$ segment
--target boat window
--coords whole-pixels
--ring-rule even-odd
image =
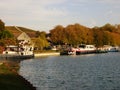
[[[85,45],[79,45],[79,48],[85,48]]]

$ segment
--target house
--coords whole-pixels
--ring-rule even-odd
[[[13,34],[15,39],[17,39],[19,41],[24,41],[29,42],[27,41],[31,42],[31,38],[34,38],[35,37],[35,33],[37,33],[33,30],[21,27],[13,26],[7,26],[5,27],[6,29],[7,30]]]
[[[16,39],[19,46],[19,47],[23,48],[27,50],[29,49],[30,50],[31,49],[32,51],[34,47],[34,43],[32,41],[30,36],[19,27],[15,26],[7,26],[6,29],[11,32],[14,36],[15,40]],[[33,36],[35,35],[30,35]]]
[[[13,33],[15,37],[19,42],[26,43],[30,43],[31,42],[31,38],[24,32],[19,28],[16,26],[13,27],[17,28],[15,29],[19,31],[18,35],[17,35]]]

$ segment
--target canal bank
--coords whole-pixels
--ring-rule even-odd
[[[3,60],[3,58],[1,58],[0,61],[0,90],[17,90],[15,89],[20,90],[36,90],[36,88],[27,80],[22,76],[18,74],[20,73],[18,72],[20,68],[19,63],[20,65],[20,61],[18,60],[12,60],[6,59],[8,60]],[[49,53],[51,52],[47,53],[49,52],[45,53],[40,53],[34,54],[34,57],[50,56],[52,56],[56,55],[54,56],[59,55],[61,54],[59,52],[55,53],[57,52],[54,53],[54,52]]]
[[[35,86],[34,88],[33,85],[24,78],[18,74],[19,67],[19,63],[6,61],[0,61],[0,90],[36,90]]]
[[[53,52],[49,53],[45,52],[47,53],[35,53],[34,56],[35,57],[48,56],[53,56],[60,55],[60,52]]]

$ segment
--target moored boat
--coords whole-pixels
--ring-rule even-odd
[[[119,51],[119,47],[117,46],[104,45],[103,48],[105,50],[109,52],[118,52]]]
[[[82,44],[80,45],[76,48],[71,47],[68,49],[61,52],[61,55],[74,55],[87,54],[96,53],[97,50],[95,46],[93,45],[88,45]]]
[[[21,48],[17,46],[11,45],[9,46],[7,46],[5,50],[4,50],[2,55],[0,55],[0,58],[9,59],[27,59],[35,57],[34,56],[33,52],[32,47],[25,47]]]
[[[83,44],[79,45],[79,46],[76,50],[76,55],[83,54],[87,54],[96,53],[96,49],[97,50],[95,46],[93,45],[88,45]]]
[[[118,52],[119,51],[118,47],[112,47],[107,51],[110,52]]]

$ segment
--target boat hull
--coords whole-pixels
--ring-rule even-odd
[[[87,50],[85,51],[76,51],[76,55],[85,54],[89,54],[96,53],[96,50],[90,50],[92,51]]]
[[[34,57],[33,53],[32,55],[9,55],[3,54],[5,55],[0,55],[1,60],[2,59],[11,60],[17,60],[20,59],[18,60],[29,59],[34,58]]]

